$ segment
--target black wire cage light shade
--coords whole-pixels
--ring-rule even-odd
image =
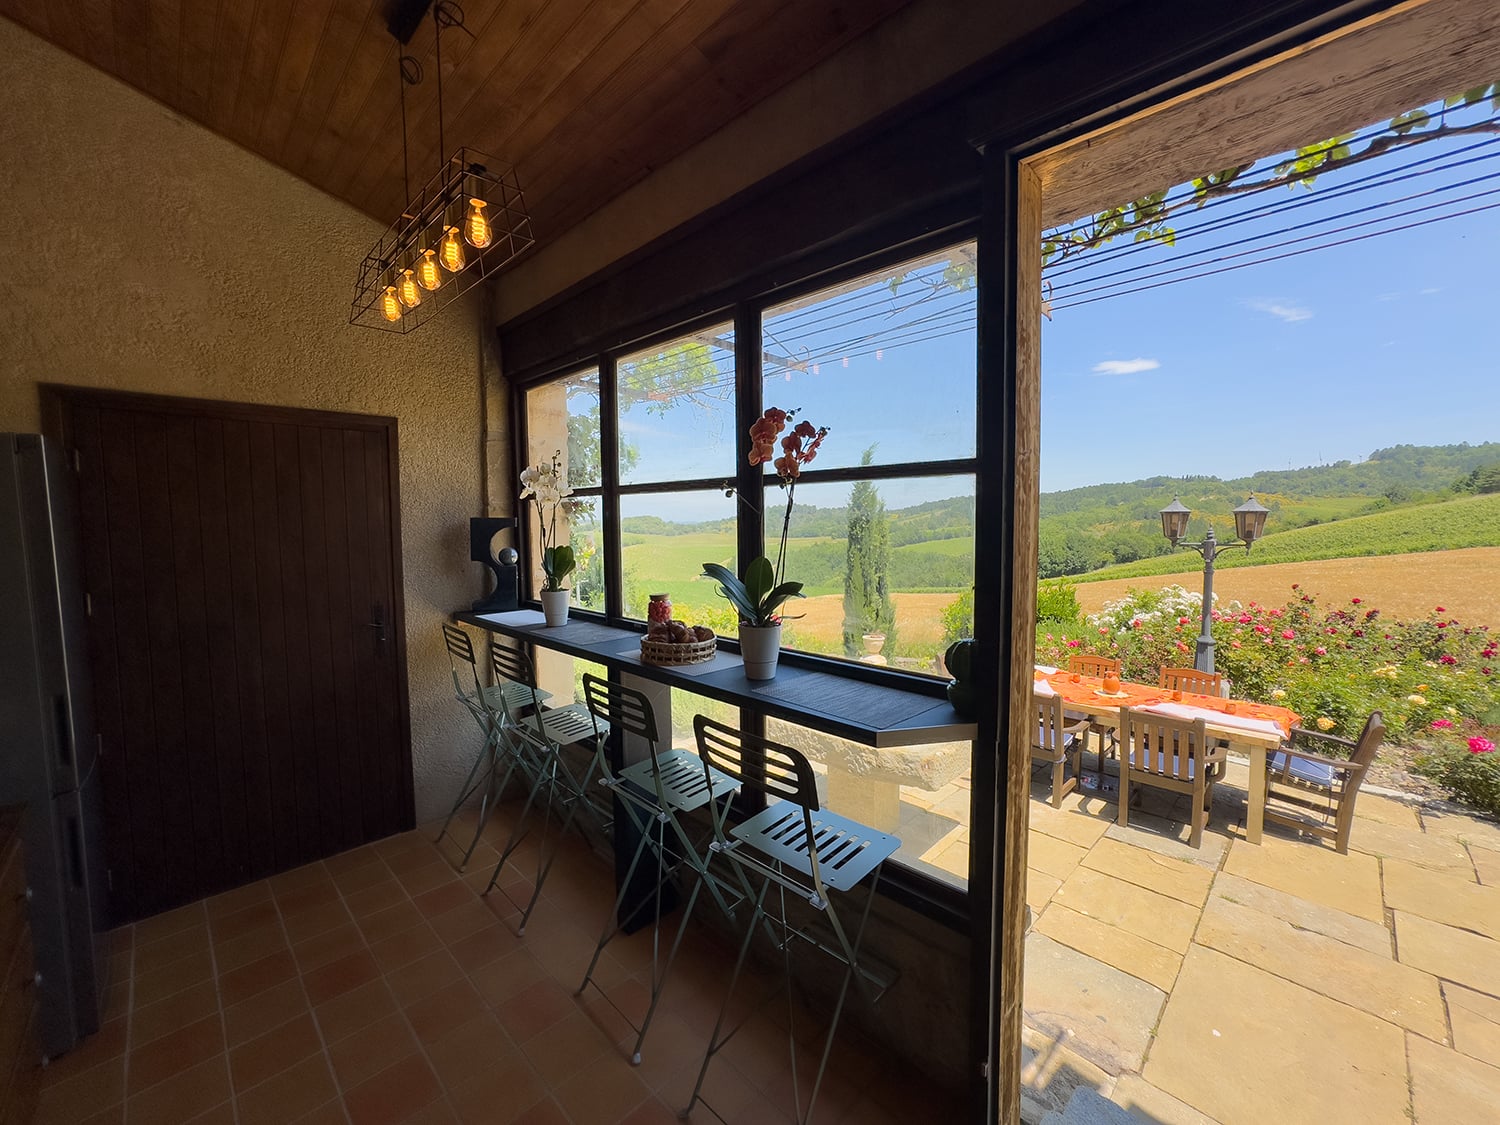
[[[421,83],[423,68],[418,60],[397,50],[401,118],[403,183],[408,197],[402,213],[360,263],[349,320],[350,324],[400,333],[411,332],[484,279],[505,267],[535,242],[525,199],[514,167],[472,148],[459,148],[414,196],[410,189],[407,165],[406,86]],[[474,38],[465,26],[462,9],[452,0],[385,0],[387,29],[403,48],[430,11],[433,23],[433,47],[436,58],[436,98],[439,154],[444,151],[442,32],[453,27]]]
[[[474,149],[462,148],[453,154],[364,258],[358,272],[349,323],[399,333],[413,331],[469,289],[506,266],[535,242],[523,193],[514,168]]]

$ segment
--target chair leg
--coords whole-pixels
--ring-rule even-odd
[[[1055,808],[1060,808],[1065,790],[1065,762],[1061,758],[1052,764],[1052,785],[1050,803]]]
[[[1201,848],[1203,830],[1208,817],[1206,804],[1208,799],[1205,795],[1211,792],[1208,788],[1203,785],[1201,776],[1193,794],[1192,809],[1192,816],[1189,845],[1195,849]]]
[[[1123,826],[1128,826],[1128,811],[1131,794],[1130,790],[1129,773],[1123,754],[1120,759],[1121,765],[1119,778],[1117,823]]]

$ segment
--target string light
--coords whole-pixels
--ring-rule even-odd
[[[478,197],[471,197],[465,223],[464,237],[469,244],[477,249],[483,249],[489,246],[493,237],[489,219],[484,213],[487,203]]]
[[[440,259],[442,267],[453,274],[464,269],[467,263],[463,241],[459,238],[458,227],[446,224],[440,246]]]
[[[410,309],[419,306],[421,302],[420,292],[415,280],[411,269],[402,269],[402,275],[396,286],[397,295],[401,304]]]
[[[430,248],[423,251],[417,266],[417,279],[422,288],[431,291],[437,290],[442,283],[441,270],[437,261],[435,252]]]
[[[401,319],[403,311],[399,302],[395,287],[389,285],[384,291],[381,301],[381,309],[384,319],[390,322],[395,322]]]

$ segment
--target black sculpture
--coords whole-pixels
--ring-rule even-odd
[[[471,608],[474,612],[502,612],[519,609],[519,579],[518,552],[512,547],[502,548],[497,555],[491,551],[495,534],[499,531],[517,526],[518,520],[510,518],[474,517],[470,521],[470,538],[471,560],[482,563],[493,572],[495,583],[489,595],[474,602]]]

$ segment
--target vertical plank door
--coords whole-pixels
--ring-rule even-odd
[[[400,567],[395,419],[53,387],[46,390],[48,424],[76,469],[82,570],[89,597],[89,663],[95,686],[111,914],[116,923],[141,918],[411,827],[413,808]]]

